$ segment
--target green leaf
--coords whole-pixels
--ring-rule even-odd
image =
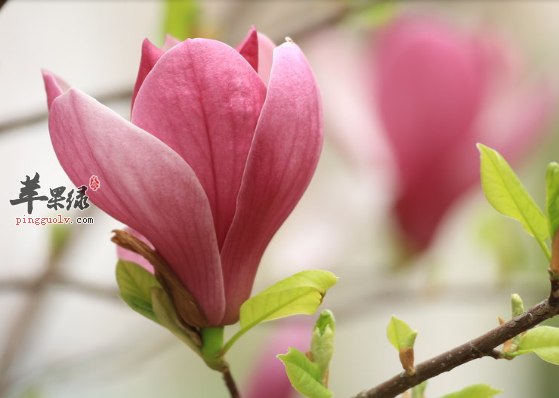
[[[554,364],[559,365],[559,328],[557,328],[546,326],[541,326],[527,331],[521,338],[516,355],[520,355],[534,352],[542,359]]]
[[[312,314],[318,309],[327,290],[336,284],[338,279],[335,275],[328,271],[316,270],[311,271],[302,271],[279,282],[250,298],[241,306],[240,313],[240,323],[242,328],[249,328],[259,323],[279,318],[297,314]]]
[[[335,319],[331,310],[323,310],[316,321],[314,329],[319,331],[320,335],[324,334],[328,327],[329,327],[332,332],[336,331],[335,330]]]
[[[550,235],[547,220],[540,209],[520,181],[506,161],[498,152],[481,144],[477,144],[481,154],[481,177],[483,189],[486,197],[495,210],[508,217],[518,220],[529,234],[535,237],[549,260],[551,255],[545,241]]]
[[[329,271],[317,270],[303,271],[284,279],[245,301],[240,309],[240,321],[241,329],[227,342],[222,351],[222,355],[245,333],[259,323],[283,317],[299,314],[313,314],[319,307],[327,290],[336,284],[339,279]]]
[[[151,287],[151,294],[154,313],[160,324],[167,329],[192,349],[199,355],[202,356],[201,347],[201,342],[198,337],[194,333],[190,333],[181,326],[173,305],[165,291],[159,287]]]
[[[548,220],[550,236],[553,237],[559,226],[559,164],[555,162],[551,162],[547,167],[546,178],[546,208]]]
[[[412,398],[423,398],[427,385],[427,380],[420,384],[413,387],[412,390]]]
[[[318,364],[321,370],[321,381],[323,385],[326,385],[326,381],[329,373],[329,366],[334,350],[335,320],[333,314],[330,310],[324,310],[320,315],[313,330],[311,345],[312,362]]]
[[[300,393],[308,397],[315,398],[328,398],[334,394],[323,386],[320,381],[321,377],[321,371],[319,365],[310,361],[302,352],[294,348],[290,347],[287,354],[280,355],[276,356],[284,363],[288,377],[293,387]]]
[[[391,344],[399,351],[404,348],[412,348],[414,344],[417,335],[417,331],[413,331],[406,323],[393,315],[391,320],[387,328],[387,336]]]
[[[137,264],[127,261],[119,260],[116,269],[116,277],[120,292],[120,297],[134,310],[139,313],[156,322],[159,322],[152,308],[152,287],[161,287],[155,276]]]
[[[513,318],[525,312],[523,302],[521,298],[518,294],[512,294],[511,297],[511,306],[512,318]]]
[[[477,384],[465,388],[459,391],[445,395],[439,398],[491,398],[500,393],[504,390],[498,390],[494,389],[488,385],[484,384]]]

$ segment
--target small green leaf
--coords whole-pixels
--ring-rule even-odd
[[[548,218],[549,232],[551,237],[555,236],[556,231],[559,226],[559,164],[555,162],[551,162],[547,167],[546,178],[546,209]]]
[[[417,335],[417,331],[413,331],[406,323],[393,315],[387,329],[387,336],[391,344],[399,351],[404,348],[412,348],[414,344]]]
[[[525,312],[523,302],[521,298],[518,294],[511,294],[511,305],[512,319],[521,314]],[[518,346],[521,339],[521,335],[517,335],[512,338],[512,343],[507,348],[507,345],[504,346],[502,354],[505,358],[514,356],[514,353],[518,350]]]
[[[427,380],[412,388],[412,398],[423,398],[424,396],[427,385]]]
[[[155,276],[137,264],[130,262],[119,260],[116,269],[116,277],[120,292],[121,298],[134,310],[139,313],[156,322],[159,322],[152,308],[152,298],[151,291],[152,287],[161,287]]]
[[[276,356],[284,363],[288,377],[293,387],[300,393],[311,398],[328,398],[334,394],[321,384],[321,371],[319,365],[310,361],[302,352],[294,348],[290,347],[287,354],[280,355]]]
[[[535,237],[549,260],[551,255],[545,241],[550,235],[547,221],[542,212],[506,161],[498,152],[481,144],[477,144],[481,154],[481,177],[483,189],[486,197],[495,210],[508,217],[518,220],[529,234]]]
[[[406,339],[403,344],[403,347],[406,348],[412,348],[414,345],[418,332],[417,330],[414,330]]]
[[[167,329],[192,349],[199,355],[202,356],[201,347],[201,341],[194,341],[198,337],[191,333],[190,336],[188,332],[181,326],[173,305],[165,291],[159,287],[151,287],[151,293],[153,310],[160,324]]]
[[[494,389],[488,385],[484,384],[477,384],[465,388],[459,391],[445,395],[439,398],[491,398],[500,393],[504,390],[498,390]]]
[[[512,316],[513,318],[525,312],[523,302],[521,298],[518,294],[512,294],[511,297],[511,306]]]
[[[319,307],[327,290],[336,284],[339,279],[329,271],[317,270],[303,271],[284,279],[245,301],[240,309],[240,322],[241,328],[225,345],[222,351],[221,356],[245,333],[253,327],[262,322],[298,314],[313,314]]]
[[[323,310],[319,316],[315,324],[315,330],[318,329],[318,330],[321,335],[324,334],[328,326],[330,328],[333,333],[335,330],[335,319],[331,310]]]
[[[324,292],[310,286],[291,287],[286,290],[278,292],[268,292],[252,297],[242,305],[240,315],[240,323],[242,328],[249,328],[259,323],[279,318],[296,314],[310,314],[314,313],[322,301]]]
[[[302,271],[279,282],[250,298],[241,306],[240,313],[240,320],[241,328],[250,328],[259,323],[270,320],[297,314],[313,314],[321,304],[326,291],[337,283],[338,279],[335,275],[328,271],[316,270],[311,271]]]
[[[333,314],[330,310],[324,310],[320,315],[313,330],[311,345],[311,349],[312,361],[320,366],[321,372],[321,383],[325,386],[327,386],[327,380],[329,372],[329,366],[334,350],[335,320]]]
[[[557,328],[546,326],[540,326],[527,331],[521,338],[516,355],[520,355],[534,352],[542,359],[554,364],[559,365],[559,328]]]

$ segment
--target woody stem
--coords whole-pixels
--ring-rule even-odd
[[[200,328],[200,331],[202,343],[201,351],[203,359],[210,368],[222,373],[226,385],[232,398],[240,398],[239,392],[230,370],[229,365],[222,356],[217,355],[223,350],[223,344],[224,326],[218,326],[216,327],[204,327]]]
[[[222,372],[224,380],[232,398],[241,398],[240,394],[237,388],[236,382],[235,382],[228,366],[222,371]]]
[[[516,336],[559,314],[559,281],[550,270],[551,290],[548,298],[526,311],[498,327],[491,330],[483,335],[435,357],[421,363],[415,367],[415,373],[411,375],[405,372],[397,375],[375,387],[357,394],[352,398],[392,398],[421,383],[442,373],[447,372],[470,361],[484,357],[492,357],[496,359],[504,358],[497,347]]]

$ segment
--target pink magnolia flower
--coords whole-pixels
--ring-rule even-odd
[[[528,84],[521,80],[522,65],[513,50],[489,32],[466,33],[438,19],[410,15],[399,18],[380,32],[369,54],[375,66],[374,91],[380,120],[392,147],[399,172],[400,190],[394,208],[401,228],[416,249],[423,249],[429,245],[441,220],[451,205],[470,187],[479,181],[479,156],[475,144],[481,142],[497,149],[508,159],[514,160],[539,138],[550,116],[553,100],[549,89],[542,84]]]
[[[266,246],[302,196],[315,170],[322,144],[321,102],[313,73],[300,49],[290,40],[275,48],[271,41],[252,30],[236,50],[221,42],[205,39],[190,39],[180,43],[168,39],[163,51],[144,40],[138,79],[134,92],[131,122],[124,119],[92,98],[65,83],[51,73],[43,72],[50,111],[49,126],[53,147],[62,166],[72,181],[80,184],[94,174],[103,182],[101,188],[88,194],[92,202],[109,214],[145,236],[170,269],[174,279],[193,296],[205,320],[195,326],[227,325],[236,322],[240,305],[249,297],[257,268]],[[154,263],[158,278],[164,276]]]
[[[355,169],[380,186],[401,230],[411,247],[419,251],[426,249],[431,243],[442,220],[457,200],[473,186],[479,186],[479,154],[474,144],[481,142],[496,149],[514,163],[541,139],[550,118],[555,99],[548,82],[528,80],[519,53],[493,32],[461,30],[449,22],[431,16],[408,14],[398,17],[382,28],[364,45],[359,33],[343,28],[327,29],[314,35],[306,44],[307,54],[313,61],[323,95],[328,134]],[[377,206],[384,207],[383,194],[374,199]],[[333,48],[337,55],[337,62],[331,62]],[[365,210],[357,209],[363,215]]]
[[[284,354],[288,351],[289,347],[293,347],[304,353],[310,349],[310,342],[312,335],[312,323],[302,321],[286,320],[280,324],[271,337],[266,342],[265,346],[259,353],[258,358],[256,358],[255,365],[248,381],[246,398],[259,398],[263,397],[272,398],[293,398],[302,397],[292,386],[286,372],[285,366],[277,357],[278,354]]]

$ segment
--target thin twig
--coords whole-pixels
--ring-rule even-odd
[[[416,373],[412,376],[404,372],[399,374],[377,386],[369,390],[363,391],[353,398],[392,398],[417,385],[424,381],[478,358],[487,357],[492,357],[496,359],[501,359],[500,352],[495,348],[510,339],[536,326],[542,322],[559,314],[559,282],[551,277],[551,292],[548,298],[522,314],[479,337],[415,366]]]
[[[48,116],[48,112],[46,110],[46,101],[45,104],[45,111],[42,111],[31,113],[20,118],[16,118],[0,123],[0,133],[2,133],[17,128],[24,127],[29,125],[47,120]],[[130,99],[132,95],[132,91],[127,89],[122,89],[102,95],[96,97],[100,103],[107,103]]]
[[[50,285],[54,287],[61,287],[66,289],[73,293],[79,294],[83,294],[95,297],[111,300],[118,300],[118,290],[111,287],[99,286],[73,279],[58,273],[52,276],[49,281]],[[36,281],[25,278],[13,278],[15,279],[0,280],[0,293],[8,291],[22,291],[26,292],[33,291],[35,288]]]
[[[329,27],[336,25],[353,12],[357,12],[363,8],[368,7],[374,4],[376,0],[367,3],[351,6],[344,4],[343,3],[337,11],[313,24],[307,25],[296,31],[289,33],[292,39],[296,40],[304,38]],[[282,40],[277,40],[280,44],[283,40],[283,37]]]
[[[75,233],[65,241],[63,245],[53,248],[43,271],[31,284],[28,293],[27,302],[12,326],[5,346],[6,348],[0,358],[0,397],[8,390],[10,384],[8,380],[9,372],[16,357],[23,345],[34,320],[40,308],[52,280],[61,266],[62,259],[67,250],[70,246],[73,239],[76,239],[77,234]]]
[[[235,381],[230,371],[229,367],[226,367],[222,372],[224,380],[232,398],[239,398],[241,397],[239,392]]]
[[[106,299],[108,300],[121,301],[119,297],[119,292],[117,288],[111,287],[99,286],[77,280],[68,278],[62,275],[58,275],[53,281],[53,286],[60,286],[68,289],[75,293],[84,294],[89,295],[93,297]]]
[[[296,40],[301,39],[316,32],[321,30],[326,27],[337,24],[353,12],[358,12],[362,9],[371,6],[376,0],[373,1],[360,3],[351,7],[346,5],[341,6],[339,10],[311,25],[306,25],[300,29],[289,33],[290,37]],[[28,114],[20,118],[16,118],[0,123],[0,133],[2,133],[17,128],[27,126],[31,124],[42,122],[48,118],[48,113],[46,110]],[[110,102],[129,99],[132,94],[131,90],[124,89],[95,97],[102,103]],[[278,42],[283,42],[283,37],[274,38]],[[0,8],[3,3],[8,0],[0,0]]]
[[[13,325],[6,344],[6,348],[0,360],[0,397],[8,388],[8,384],[7,380],[9,371],[14,360],[23,344],[34,319],[43,301],[47,286],[53,274],[60,265],[56,258],[51,260],[47,265],[45,269],[42,273],[33,283],[28,295],[27,302]]]

